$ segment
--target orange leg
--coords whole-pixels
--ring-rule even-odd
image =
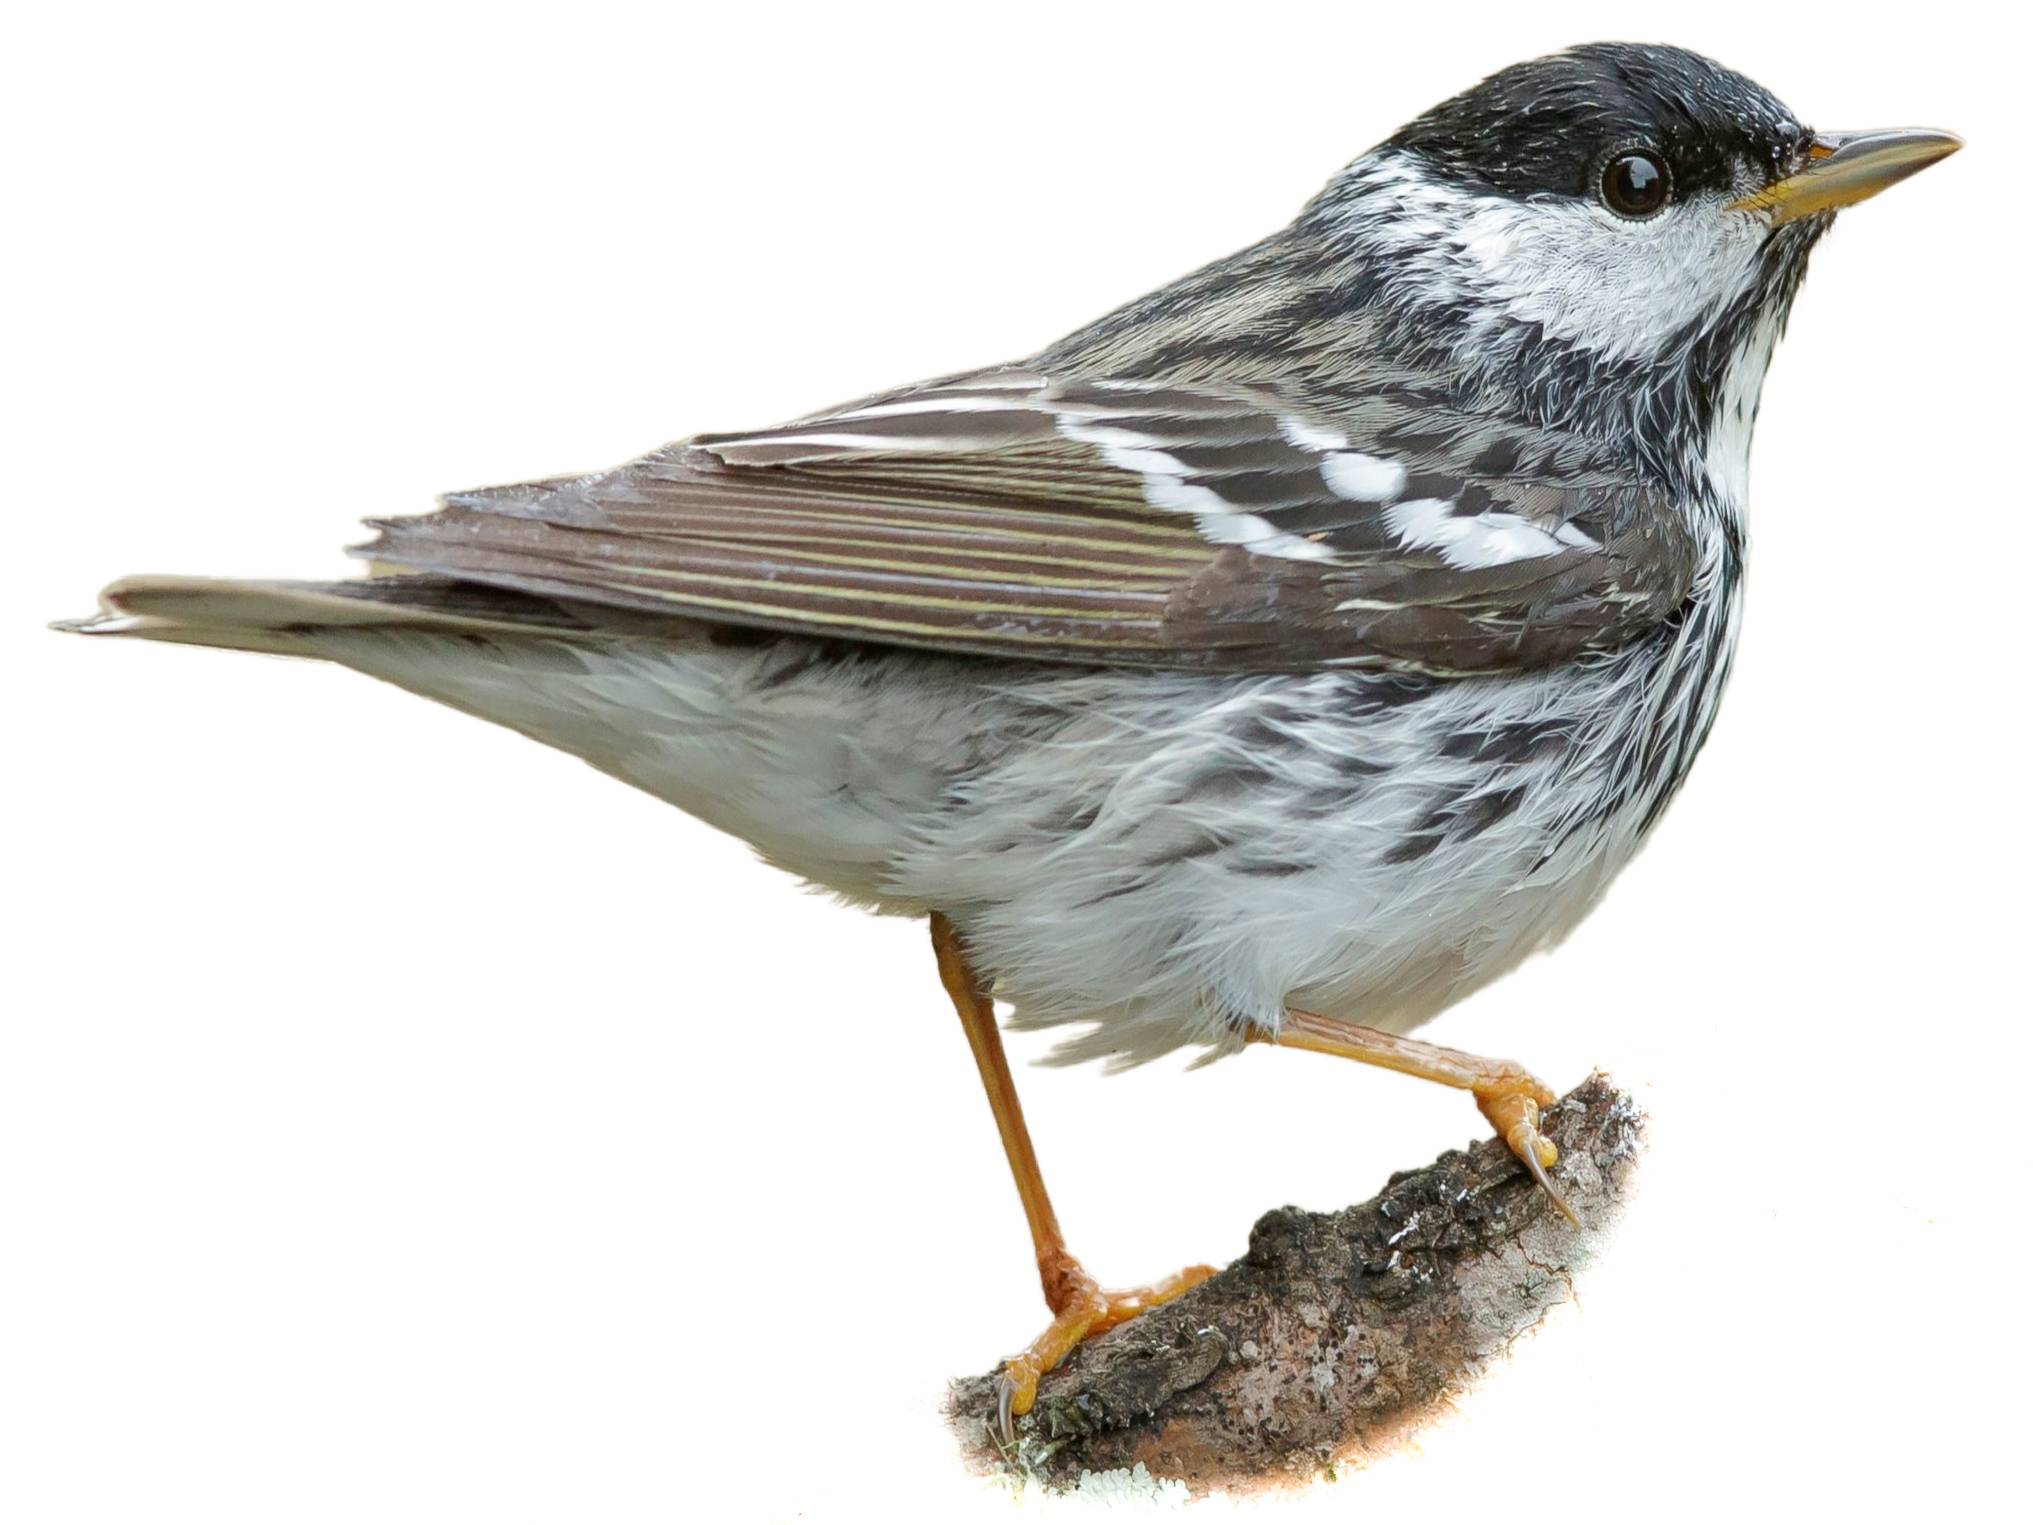
[[[1105,1291],[1066,1248],[1033,1149],[1002,1046],[992,1004],[967,961],[956,931],[941,913],[931,916],[932,939],[941,977],[961,1019],[993,1112],[1030,1230],[1045,1301],[1055,1316],[1042,1334],[1007,1363],[999,1384],[998,1421],[1005,1444],[1013,1441],[1013,1418],[1030,1410],[1040,1378],[1056,1366],[1080,1342],[1175,1297],[1214,1274],[1213,1266],[1196,1265],[1144,1287]]]
[[[1560,1158],[1556,1146],[1539,1132],[1541,1109],[1556,1100],[1553,1091],[1512,1061],[1494,1060],[1298,1010],[1289,1010],[1277,1035],[1259,1040],[1348,1058],[1472,1092],[1481,1112],[1570,1222],[1579,1222],[1553,1185],[1546,1171]]]

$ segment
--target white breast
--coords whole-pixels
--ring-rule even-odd
[[[1247,1026],[1274,1027],[1288,1003],[1401,1030],[1427,1018],[1571,927],[1633,851],[1659,800],[1675,786],[1713,709],[1734,625],[1734,584],[1705,586],[1702,617],[1605,659],[1526,675],[1414,685],[1341,671],[1306,675],[1106,674],[836,648],[790,639],[752,648],[709,641],[581,643],[334,631],[321,638],[325,655],[563,749],[743,839],[792,872],[880,911],[949,913],[1021,1023],[1097,1023],[1065,1052],[1142,1059],[1189,1042],[1231,1048]]]

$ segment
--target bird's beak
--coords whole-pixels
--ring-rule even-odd
[[[1895,129],[1865,132],[1817,134],[1809,146],[1805,165],[1797,172],[1756,193],[1732,203],[1730,209],[1765,212],[1774,226],[1813,214],[1838,210],[1861,202],[1962,148],[1962,139],[1951,133],[1928,129]]]

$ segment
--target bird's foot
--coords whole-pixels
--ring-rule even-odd
[[[1554,1187],[1547,1171],[1560,1159],[1557,1147],[1540,1132],[1542,1109],[1556,1101],[1555,1093],[1519,1064],[1505,1060],[1489,1059],[1292,1007],[1276,1031],[1250,1035],[1254,1039],[1348,1058],[1472,1092],[1482,1113],[1564,1216],[1578,1227],[1579,1220]]]
[[[1510,1073],[1471,1088],[1479,1109],[1569,1222],[1579,1227],[1579,1220],[1551,1182],[1548,1171],[1560,1158],[1558,1148],[1540,1132],[1541,1110],[1557,1099],[1551,1090],[1520,1066],[1506,1065]]]
[[[1057,1366],[1082,1340],[1101,1333],[1183,1293],[1215,1274],[1215,1267],[1198,1264],[1139,1288],[1105,1290],[1069,1255],[1046,1271],[1049,1305],[1054,1309],[1054,1320],[1019,1354],[1008,1361],[998,1382],[998,1430],[1005,1446],[1014,1444],[1014,1420],[1032,1408],[1040,1379]]]

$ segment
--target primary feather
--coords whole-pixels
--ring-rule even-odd
[[[1266,388],[1121,378],[1088,382],[1013,370],[945,381],[752,434],[701,436],[609,472],[570,481],[456,494],[433,516],[385,522],[361,553],[375,560],[540,593],[786,630],[1054,661],[1247,670],[1298,670],[1328,662],[1449,673],[1532,666],[1623,641],[1679,606],[1693,572],[1694,546],[1666,500],[1581,441],[1420,400],[1383,387],[1327,416]]]

